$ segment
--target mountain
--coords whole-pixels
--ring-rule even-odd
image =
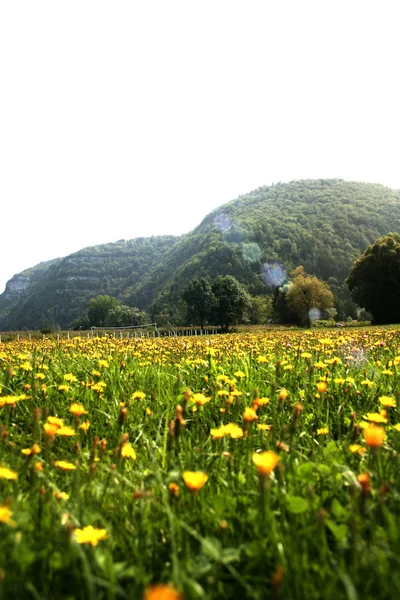
[[[89,299],[99,294],[108,294],[116,297],[122,302],[145,310],[169,307],[178,306],[182,290],[195,275],[214,278],[218,275],[233,275],[244,284],[252,295],[267,294],[271,289],[265,276],[273,264],[288,270],[302,264],[307,272],[329,282],[338,294],[345,294],[343,283],[353,262],[375,239],[391,231],[400,233],[400,192],[380,185],[334,179],[293,181],[260,188],[227,203],[213,211],[191,232],[180,237],[168,236],[135,239],[86,248],[64,258],[40,264],[12,278],[0,298],[0,330],[44,327],[52,324],[64,328],[84,313]]]

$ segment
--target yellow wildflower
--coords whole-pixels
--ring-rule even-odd
[[[252,459],[257,469],[259,474],[263,476],[269,476],[276,467],[279,461],[279,456],[275,452],[271,451],[257,453],[256,451],[252,456]]]
[[[15,527],[16,525],[15,521],[11,518],[12,516],[12,512],[10,508],[8,506],[4,505],[0,505],[0,522],[4,523],[12,527]]]
[[[253,421],[259,419],[255,410],[249,407],[246,407],[244,412],[243,415],[243,419],[245,422],[246,423],[250,423]]]
[[[131,458],[136,461],[136,453],[134,449],[129,442],[124,442],[121,448],[121,457],[126,458]]]
[[[169,585],[165,584],[155,584],[145,590],[143,600],[184,600],[183,596],[173,587]]]
[[[329,432],[329,428],[325,427],[323,428],[321,428],[317,429],[317,435],[327,435]]]
[[[199,472],[185,471],[182,475],[183,481],[184,479],[185,484],[191,492],[196,492],[201,489],[208,479],[208,475],[203,472]]]
[[[6,467],[0,467],[0,479],[15,480],[19,479],[18,478],[18,474],[10,469]]]
[[[378,448],[382,446],[384,442],[385,436],[385,432],[383,428],[375,425],[371,425],[363,430],[364,438],[367,445],[372,448]]]
[[[198,406],[202,406],[207,403],[211,400],[211,397],[206,397],[204,394],[200,393],[195,393],[196,394],[193,394],[191,400]]]
[[[98,542],[107,538],[107,529],[101,529],[95,528],[90,525],[81,529],[77,529],[74,531],[75,539],[78,544],[89,544],[93,546],[97,546]]]
[[[88,411],[86,411],[81,403],[73,403],[69,408],[69,412],[70,412],[75,416],[80,416],[84,414],[88,414]]]
[[[394,397],[388,396],[380,396],[379,398],[379,402],[385,407],[389,408],[390,407],[396,407],[396,400]]]
[[[73,464],[69,462],[60,460],[56,460],[53,464],[63,470],[74,470],[77,468],[76,465]]]
[[[65,437],[69,437],[74,436],[76,435],[76,431],[70,427],[64,426],[65,427],[58,428],[56,432],[56,435],[59,435]]]

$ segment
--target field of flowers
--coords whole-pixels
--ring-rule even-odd
[[[341,331],[280,331],[180,338],[116,339],[110,336],[64,340],[22,340],[0,344],[0,599],[116,599],[177,600],[245,598],[323,599],[400,598],[400,479],[399,475],[400,421],[397,404],[400,400],[400,329],[372,328]]]

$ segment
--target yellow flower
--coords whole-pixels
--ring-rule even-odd
[[[107,529],[101,529],[95,528],[90,525],[80,529],[76,529],[74,532],[75,538],[78,544],[83,544],[87,543],[93,546],[97,546],[98,542],[107,538]]]
[[[56,460],[53,464],[63,470],[74,470],[76,469],[76,465],[66,461],[62,461]]]
[[[327,388],[327,384],[326,381],[321,381],[316,383],[316,386],[319,393],[323,393],[325,392]]]
[[[49,438],[54,438],[55,435],[59,428],[58,426],[54,424],[46,423],[43,427],[45,435]]]
[[[131,399],[143,399],[147,396],[146,395],[144,392],[140,391],[136,391],[132,394]]]
[[[365,454],[367,450],[366,449],[365,447],[360,445],[361,444],[353,444],[349,446],[349,450],[353,453],[361,455]]]
[[[178,484],[174,483],[176,482],[172,482],[168,484],[168,489],[171,496],[176,497],[179,495],[180,490]]]
[[[397,423],[397,424],[393,426],[393,429],[399,432],[400,430],[400,423]]]
[[[384,442],[385,436],[385,432],[383,428],[375,425],[371,425],[363,430],[364,438],[367,445],[372,448],[378,448],[382,446]]]
[[[211,428],[210,431],[210,435],[211,435],[213,439],[219,439],[223,438],[226,434],[226,432],[224,426],[222,426],[218,428]]]
[[[271,430],[272,426],[273,425],[262,423],[258,424],[257,423],[257,428],[262,431],[267,431]]]
[[[60,384],[57,389],[59,390],[57,391],[69,391],[70,387],[69,385],[65,384]]]
[[[199,472],[185,471],[182,475],[184,481],[186,485],[190,491],[195,492],[201,489],[208,479],[208,475],[203,472]]]
[[[256,360],[257,360],[257,362],[261,364],[264,363],[268,362],[268,361],[267,357],[263,355],[259,355]]]
[[[314,368],[315,367],[319,369],[323,369],[328,367],[327,366],[324,362],[320,361],[318,361],[318,362],[314,364]]]
[[[257,398],[254,400],[254,404],[255,404],[259,407],[265,406],[265,405],[269,403],[270,399],[267,397],[260,397],[262,398]]]
[[[126,458],[131,458],[136,461],[136,453],[134,449],[129,442],[124,442],[121,448],[121,457]]]
[[[73,403],[69,408],[69,412],[76,416],[80,416],[84,414],[88,414],[88,412],[86,411],[81,403]]]
[[[366,494],[370,492],[371,490],[371,484],[370,477],[368,473],[362,473],[357,476],[357,479],[361,487],[361,489],[362,493]]]
[[[224,429],[227,435],[228,434],[233,439],[238,439],[243,437],[243,431],[241,427],[234,423],[231,423],[224,426]]]
[[[50,416],[47,419],[48,423],[52,425],[54,425],[58,428],[63,426],[63,420],[56,417]]]
[[[11,518],[12,516],[12,512],[9,507],[4,505],[0,505],[0,522],[4,523],[12,527],[15,527],[16,525],[15,521]]]
[[[391,407],[396,407],[396,399],[392,397],[388,396],[381,396],[380,398],[379,396],[379,401],[383,406],[388,408]]]
[[[275,452],[271,451],[266,451],[258,453],[256,452],[252,454],[252,459],[257,469],[259,474],[263,476],[269,476],[276,467],[279,461],[279,456]]]
[[[23,370],[27,371],[31,371],[32,369],[32,365],[30,363],[26,362],[22,363],[21,362],[20,368]]]
[[[325,427],[326,428],[321,428],[317,430],[317,435],[327,435],[329,432],[329,428]]]
[[[278,398],[280,400],[285,400],[289,395],[289,391],[287,389],[283,388],[280,391]]]
[[[388,419],[378,413],[367,413],[367,415],[364,415],[363,418],[368,421],[375,423],[381,423],[386,424],[388,421]]]
[[[235,377],[237,377],[239,379],[246,377],[246,374],[242,371],[237,371],[234,373]]]
[[[105,360],[104,359],[100,359],[98,362],[98,365],[101,367],[107,367],[105,368],[109,367],[109,363]]]
[[[361,385],[368,386],[369,388],[373,387],[374,383],[374,382],[368,379],[364,379],[366,380],[361,381]]]
[[[69,495],[65,492],[59,492],[56,490],[54,490],[54,496],[55,496],[57,500],[67,500],[69,499]]]
[[[58,429],[57,428],[56,434],[64,437],[68,437],[75,436],[76,434],[75,430],[70,427],[65,426]]]
[[[253,421],[259,419],[255,410],[247,406],[243,414],[243,420],[247,423],[249,423]]]
[[[18,474],[15,472],[11,470],[6,467],[0,467],[0,479],[15,480],[19,479],[18,478]]]
[[[144,593],[143,600],[184,600],[183,596],[173,587],[169,585],[163,584],[156,584],[146,589]]]
[[[24,455],[28,456],[32,456],[41,452],[41,449],[39,445],[38,444],[34,444],[31,448],[22,449],[21,451]]]
[[[238,390],[235,389],[231,391],[230,395],[234,397],[238,397],[244,394],[242,393],[244,392],[242,392]]]
[[[72,382],[76,382],[77,381],[77,377],[71,373],[68,373],[64,375],[63,379],[66,381]]]
[[[87,431],[90,426],[90,422],[89,421],[85,421],[85,422],[80,425],[79,424],[79,429],[81,429],[85,432]]]
[[[211,397],[206,397],[204,394],[200,393],[194,393],[192,397],[193,402],[198,406],[202,406],[203,405],[211,400]]]

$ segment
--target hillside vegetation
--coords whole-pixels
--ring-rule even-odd
[[[88,299],[99,294],[110,294],[126,304],[155,313],[166,309],[173,318],[179,319],[179,303],[182,291],[193,277],[205,277],[212,280],[219,275],[234,275],[253,296],[271,293],[268,265],[279,264],[287,271],[301,264],[307,272],[327,281],[336,295],[345,304],[348,293],[343,284],[352,264],[373,241],[390,231],[400,233],[400,193],[380,185],[336,180],[303,180],[263,187],[229,202],[208,214],[199,226],[189,233],[179,237],[172,236],[143,238],[86,248],[65,258],[53,261],[35,278],[35,268],[23,272],[30,276],[30,283],[22,293],[13,297],[0,296],[0,330],[38,328],[50,325],[66,327],[86,310]]]

